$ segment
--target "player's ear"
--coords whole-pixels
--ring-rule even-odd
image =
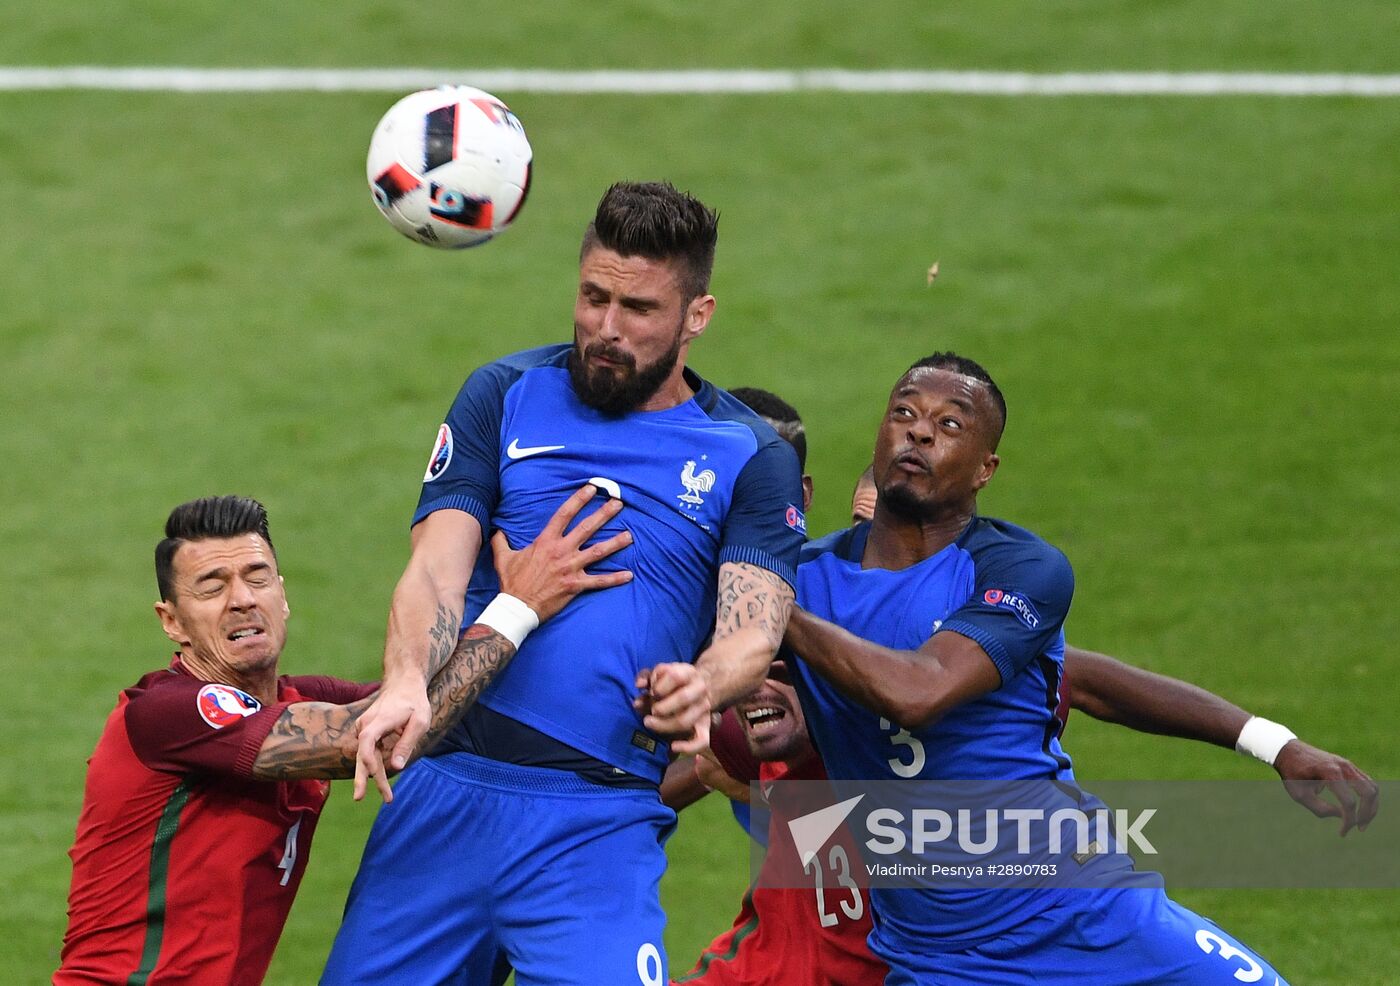
[[[687,306],[682,330],[685,341],[690,341],[698,337],[704,332],[712,317],[715,309],[716,300],[713,295],[705,294],[692,299]]]
[[[813,498],[814,490],[813,480],[811,476],[804,474],[801,479],[803,494],[803,510],[804,514],[808,512]]]
[[[285,578],[279,575],[278,580],[282,590],[282,594],[283,598],[282,602],[283,616],[285,619],[290,617],[290,608],[285,589]]]
[[[986,486],[990,481],[996,470],[999,465],[999,456],[992,452],[988,452],[980,468],[976,484],[976,489],[979,490]]]
[[[155,604],[154,608],[161,622],[163,630],[169,639],[179,645],[183,646],[189,642],[189,636],[185,632],[178,616],[174,611],[173,604],[165,600],[161,600]]]

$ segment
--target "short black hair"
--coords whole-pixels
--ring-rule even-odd
[[[619,182],[610,187],[600,201],[594,218],[585,231],[580,252],[580,260],[595,246],[601,246],[625,257],[639,256],[658,261],[677,261],[680,266],[680,286],[686,302],[707,293],[713,265],[717,234],[718,214],[689,194],[680,192],[667,182]]]
[[[1007,415],[1007,405],[1001,390],[985,368],[975,361],[948,351],[940,351],[918,360],[909,367],[904,376],[919,368],[929,368],[946,370],[975,379],[983,383],[988,391],[1000,416],[993,433],[991,447],[995,450],[1006,425]]]
[[[248,497],[227,495],[196,499],[177,506],[168,517],[165,527],[165,537],[155,548],[156,576],[161,599],[169,601],[174,599],[173,576],[173,559],[180,545],[188,541],[234,537],[245,534],[257,534],[265,540],[276,559],[276,553],[270,536],[266,509],[259,501]]]
[[[804,423],[796,409],[776,394],[760,388],[741,387],[729,389],[729,393],[748,407],[772,426],[777,433],[794,448],[798,455],[800,468],[805,471],[807,448]]]

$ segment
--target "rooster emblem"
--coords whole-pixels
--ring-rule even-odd
[[[695,470],[697,463],[693,460],[687,460],[680,476],[681,482],[685,488],[685,492],[677,496],[681,502],[697,507],[703,504],[703,498],[701,494],[710,492],[713,488],[716,478],[714,471],[706,468],[697,474]]]

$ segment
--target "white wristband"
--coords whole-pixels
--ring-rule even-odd
[[[1284,745],[1296,738],[1296,734],[1281,724],[1256,716],[1250,718],[1243,727],[1236,742],[1237,752],[1250,755],[1268,765],[1272,766]]]
[[[512,642],[517,650],[528,634],[539,626],[540,622],[538,616],[533,609],[520,599],[502,592],[496,595],[474,622],[490,628]]]

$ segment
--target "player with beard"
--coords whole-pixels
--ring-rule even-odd
[[[400,732],[389,766],[400,767],[424,732],[424,683],[455,642],[457,627],[479,621],[483,607],[530,635],[456,728],[403,778],[375,821],[323,982],[501,983],[513,967],[520,985],[666,982],[658,887],[674,815],[657,797],[670,746],[693,753],[707,742],[711,712],[758,687],[782,638],[804,529],[799,467],[792,449],[746,408],[685,368],[690,346],[704,331],[716,306],[708,287],[716,238],[716,214],[668,185],[621,183],[608,190],[582,240],[573,342],[507,356],[471,373],[438,433],[413,521],[413,552],[391,602],[381,698],[361,717],[358,789],[385,770],[376,744]],[[634,541],[595,570],[628,569],[634,578],[621,588],[579,596],[568,611],[535,631],[529,611],[500,596],[484,532],[501,530],[511,545],[529,543],[551,513],[581,483],[590,483],[625,505],[594,537],[600,541],[626,530]]]

